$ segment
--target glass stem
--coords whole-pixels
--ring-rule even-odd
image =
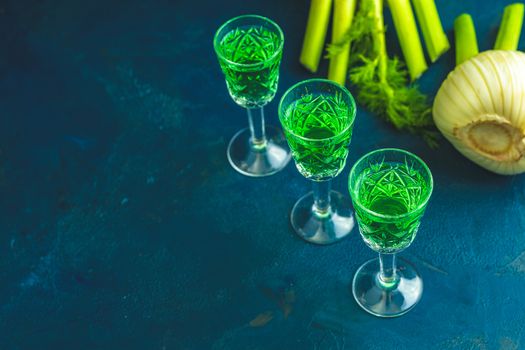
[[[313,193],[314,201],[313,210],[317,217],[327,217],[330,213],[330,198],[331,184],[331,180],[324,181],[313,181]]]
[[[388,289],[395,288],[399,281],[399,277],[396,273],[396,254],[391,254],[379,253],[380,271],[378,278],[379,283],[383,288]]]
[[[248,117],[251,136],[250,139],[251,146],[256,149],[263,149],[266,145],[265,128],[264,113],[263,106],[258,108],[247,108]]]

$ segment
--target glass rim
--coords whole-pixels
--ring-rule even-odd
[[[328,79],[316,78],[310,78],[312,79],[303,80],[295,84],[288,88],[281,98],[279,103],[278,110],[279,119],[284,129],[293,136],[306,141],[324,141],[332,139],[337,137],[349,130],[353,126],[355,119],[357,111],[356,103],[354,98],[348,89],[340,84]],[[283,103],[285,99],[292,91],[300,86],[315,82],[324,83],[335,86],[337,88],[350,98],[351,104],[353,111],[351,115],[351,119],[347,127],[337,134],[336,135],[324,138],[310,138],[299,135],[290,130],[283,122],[281,115],[285,112],[282,112]]]
[[[284,35],[282,30],[278,24],[272,20],[266,17],[258,15],[252,14],[246,14],[231,18],[225,22],[219,27],[215,33],[213,41],[214,49],[218,57],[223,60],[230,64],[235,66],[248,68],[249,67],[257,67],[266,63],[274,59],[278,54],[282,52],[284,44]],[[219,34],[225,27],[235,21],[247,18],[251,18],[260,19],[269,23],[276,28],[279,34],[280,40],[280,45],[270,57],[263,61],[254,63],[239,63],[228,59],[224,57],[224,56],[219,48],[219,39],[218,41]]]
[[[379,218],[390,219],[396,219],[403,218],[423,209],[428,202],[433,192],[434,182],[432,174],[427,164],[418,156],[406,150],[395,148],[382,148],[367,153],[359,158],[353,165],[349,175],[349,187],[352,200],[358,206],[368,213]],[[351,180],[355,177],[356,167],[367,158],[375,154],[384,152],[386,151],[391,151],[403,154],[416,160],[423,168],[428,175],[430,188],[426,196],[416,208],[403,214],[395,215],[381,214],[369,209],[361,203],[357,197],[354,199],[352,195],[354,192],[354,188],[351,184]]]

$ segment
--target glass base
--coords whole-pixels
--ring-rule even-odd
[[[354,297],[359,305],[366,311],[373,315],[381,317],[393,317],[400,316],[411,310],[419,301],[421,297],[423,289],[423,281],[412,264],[404,259],[396,258],[397,262],[396,274],[399,278],[398,283],[388,289],[382,287],[378,279],[380,267],[378,258],[369,261],[362,265],[357,271],[353,279],[352,290]]]
[[[235,134],[228,145],[227,154],[229,162],[235,170],[244,175],[255,177],[260,177],[272,175],[281,170],[287,165],[291,158],[291,154],[284,136],[280,130],[271,126],[266,126],[265,131],[267,143],[258,149],[251,144],[250,139],[251,136],[249,128],[244,129]]]
[[[324,245],[334,243],[345,237],[351,232],[355,225],[353,210],[350,200],[345,198],[342,194],[334,191],[330,191],[330,210],[326,215],[320,216],[313,211],[314,200],[313,193],[311,192],[299,199],[294,206],[291,213],[291,224],[298,235],[305,240],[312,243]]]

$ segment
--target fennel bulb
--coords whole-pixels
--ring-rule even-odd
[[[433,105],[433,117],[436,125],[446,138],[465,156],[482,167],[499,174],[516,174],[525,172],[525,53],[514,51],[490,50],[475,56],[457,66],[448,76],[439,89]]]

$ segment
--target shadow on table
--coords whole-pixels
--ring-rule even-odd
[[[362,343],[356,333],[361,333],[367,328],[372,318],[359,307],[352,296],[351,285],[346,282],[340,281],[326,295],[326,301],[313,315],[308,328],[308,339],[318,348],[330,348],[334,347],[338,349],[347,346],[350,348],[358,348]]]

